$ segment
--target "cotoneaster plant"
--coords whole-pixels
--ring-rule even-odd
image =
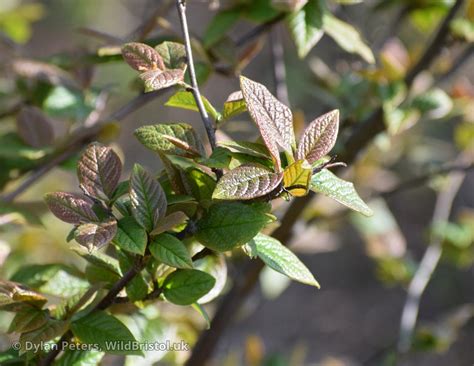
[[[372,212],[356,193],[352,184],[336,177],[328,169],[336,165],[327,155],[335,144],[338,130],[339,114],[336,109],[312,121],[296,143],[291,110],[275,98],[263,85],[242,76],[240,80],[241,90],[231,94],[220,112],[203,96],[202,103],[218,129],[227,120],[246,111],[259,128],[261,141],[221,141],[209,156],[198,135],[190,125],[185,123],[164,123],[142,126],[135,131],[136,138],[147,148],[156,153],[165,168],[156,175],[136,163],[129,178],[122,181],[122,161],[111,148],[99,143],[92,143],[85,149],[76,167],[81,194],[61,192],[47,194],[45,198],[51,212],[60,219],[73,225],[67,241],[75,240],[79,245],[71,248],[88,262],[84,272],[79,274],[83,286],[79,289],[70,288],[71,296],[55,308],[42,308],[47,300],[40,294],[24,290],[12,281],[2,292],[11,295],[11,303],[16,304],[15,296],[26,296],[28,307],[18,312],[11,329],[21,333],[20,342],[37,339],[40,332],[49,331],[48,339],[60,338],[99,345],[102,351],[110,353],[143,354],[139,349],[130,353],[108,349],[106,344],[115,340],[138,342],[124,324],[105,311],[111,304],[130,302],[139,307],[148,302],[160,300],[183,306],[193,306],[207,318],[202,304],[212,301],[224,290],[227,274],[225,252],[243,251],[247,256],[259,258],[269,267],[298,282],[320,287],[312,273],[286,246],[270,236],[268,226],[277,219],[271,212],[270,201],[281,198],[289,199],[306,195],[311,190],[328,196],[365,215]],[[185,82],[186,53],[182,44],[166,41],[155,48],[139,43],[126,44],[121,51],[126,62],[139,72],[148,92],[176,85],[179,90],[166,102],[166,106],[198,110],[190,85]],[[105,333],[100,329],[115,329]],[[21,274],[12,278],[21,280]]]

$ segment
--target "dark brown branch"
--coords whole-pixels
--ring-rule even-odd
[[[216,148],[216,143],[215,130],[212,122],[203,104],[197,81],[192,52],[187,20],[186,17],[186,0],[176,0],[177,9],[183,34],[186,52],[188,68],[191,81],[191,89],[205,127],[212,151]]]
[[[222,300],[211,323],[210,329],[202,333],[190,357],[185,366],[203,366],[211,356],[217,343],[233,315],[253,288],[264,265],[259,261],[248,261],[242,272],[237,278],[235,284]],[[379,107],[367,120],[363,121],[344,144],[344,150],[339,154],[340,160],[349,164],[355,160],[360,152],[368,145],[371,140],[381,132],[385,130],[383,109]],[[448,34],[448,24],[463,1],[458,0],[443,21],[434,40],[428,47],[419,61],[407,77],[406,82],[410,86],[416,76],[432,62],[427,55],[437,56]],[[311,196],[294,200],[281,220],[282,224],[272,235],[284,243],[290,238],[293,225],[310,202]]]

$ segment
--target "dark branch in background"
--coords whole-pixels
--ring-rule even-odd
[[[195,346],[186,366],[203,366],[211,356],[229,321],[256,284],[258,276],[264,265],[259,261],[253,261],[247,260],[241,273],[236,276],[234,285],[223,298],[211,323],[210,329],[202,333]],[[355,160],[357,156],[369,143],[376,135],[385,130],[383,109],[379,107],[367,120],[363,121],[344,144],[344,150],[339,154],[340,160],[349,164]],[[430,65],[432,60],[430,57],[435,57],[440,51],[443,46],[448,34],[448,24],[464,1],[457,0],[441,24],[435,37],[429,45],[423,55],[406,78],[407,87],[410,87],[415,77]],[[310,202],[312,195],[303,198],[294,200],[281,219],[281,224],[272,235],[285,244],[291,237],[293,224],[298,220],[300,215]]]
[[[180,21],[184,39],[189,73],[192,88],[191,89],[205,127],[212,151],[216,148],[216,143],[215,130],[212,122],[203,104],[197,81],[195,70],[188,27],[186,16],[186,0],[176,0],[176,3]]]
[[[89,127],[84,127],[74,132],[67,140],[64,144],[57,148],[55,152],[50,155],[35,169],[29,175],[15,190],[0,196],[0,201],[5,202],[12,202],[16,197],[38,181],[42,177],[54,168],[71,157],[76,153],[80,151],[84,145],[94,140],[100,132],[104,122],[117,121],[122,120],[157,97],[163,94],[163,91],[155,91],[148,93],[139,95],[119,109],[100,121]]]
[[[442,237],[438,236],[432,235],[431,242],[424,254],[417,270],[409,285],[406,302],[403,308],[401,319],[399,340],[397,346],[397,352],[401,354],[408,352],[410,350],[418,315],[421,298],[438,264],[442,254]],[[467,172],[459,171],[450,173],[445,187],[439,194],[436,203],[432,221],[432,225],[449,220],[452,206],[457,193],[461,186]],[[465,164],[472,164],[472,156],[465,154],[458,159]]]
[[[259,25],[254,28],[237,40],[236,39],[235,44],[238,48],[258,37],[267,32],[271,30],[271,28],[285,18],[287,14],[282,13],[271,20],[266,22]]]
[[[270,40],[273,68],[274,83],[275,87],[275,92],[277,99],[286,105],[290,105],[289,101],[287,85],[286,80],[286,68],[284,56],[284,48],[282,44],[281,35],[281,30],[279,27],[275,27],[270,33]]]
[[[440,84],[450,79],[460,68],[464,66],[466,62],[470,59],[470,57],[474,55],[474,44],[471,43],[464,49],[458,57],[457,56],[451,66],[447,72],[437,79],[435,84]]]

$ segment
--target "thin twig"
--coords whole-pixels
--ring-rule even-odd
[[[284,50],[281,39],[281,30],[279,27],[275,27],[270,33],[270,39],[272,55],[273,67],[273,72],[275,87],[275,92],[277,99],[286,105],[290,105],[289,101],[287,85],[286,80],[286,69],[284,55]]]
[[[213,151],[216,147],[216,143],[215,130],[212,122],[204,106],[199,89],[197,81],[192,52],[187,20],[186,17],[186,0],[176,0],[177,9],[183,34],[189,71],[191,82],[191,89],[205,127],[211,148]]]
[[[421,298],[438,264],[442,254],[442,238],[437,235],[433,235],[430,244],[424,254],[417,270],[409,285],[406,302],[403,308],[401,319],[399,340],[397,346],[397,351],[402,354],[408,352],[410,349],[418,315]],[[436,203],[432,220],[432,225],[449,220],[450,215],[454,199],[461,186],[466,174],[463,170],[450,173],[445,187],[439,194]],[[468,163],[472,164],[472,157],[467,157],[463,155],[460,159],[464,164]]]

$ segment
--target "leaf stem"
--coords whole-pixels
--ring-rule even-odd
[[[191,90],[199,110],[209,141],[212,150],[216,149],[216,144],[215,129],[211,120],[203,104],[197,81],[193,58],[186,14],[186,0],[176,0],[177,9],[184,38],[187,61],[191,83]]]

